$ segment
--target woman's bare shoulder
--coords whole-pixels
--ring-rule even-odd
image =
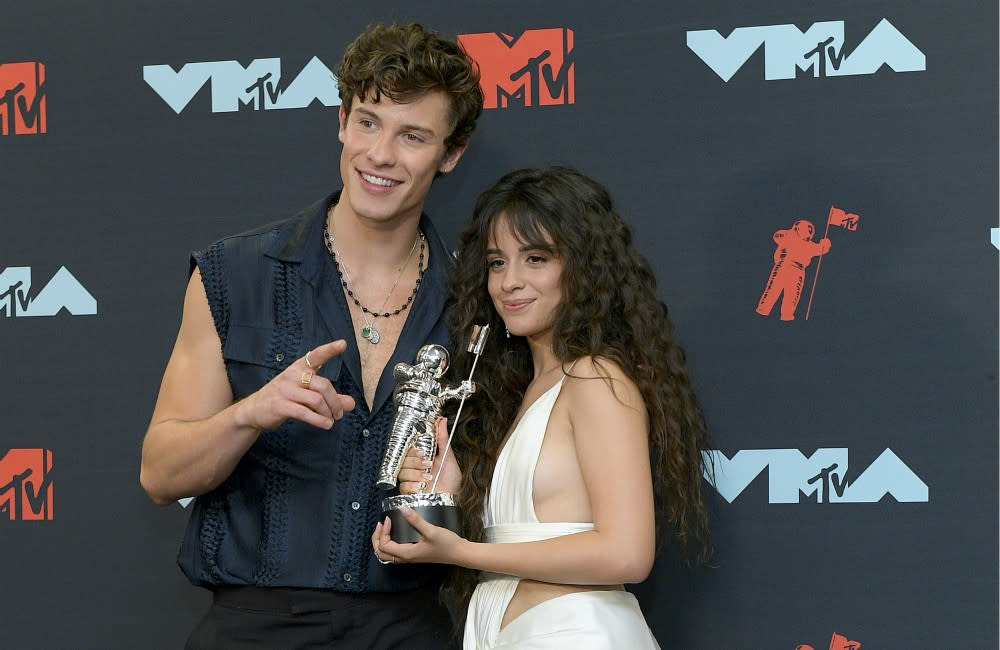
[[[610,407],[613,402],[616,407],[640,408],[644,406],[640,391],[635,383],[624,370],[619,363],[612,359],[601,356],[586,356],[578,359],[571,364],[567,364],[564,388],[572,402],[578,406],[591,407]]]

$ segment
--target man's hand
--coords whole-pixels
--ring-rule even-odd
[[[180,330],[165,371],[150,424],[143,442],[140,482],[153,501],[162,505],[179,498],[204,494],[225,480],[264,430],[272,429],[291,418],[328,430],[345,411],[354,409],[354,399],[337,394],[328,380],[315,375],[321,365],[346,350],[346,342],[342,340],[319,346],[295,362],[255,393],[235,403],[222,352],[222,345],[215,326],[199,270],[195,270],[189,280]]]
[[[335,421],[341,419],[346,411],[352,411],[356,402],[349,396],[338,394],[329,380],[316,374],[320,367],[330,359],[342,353],[347,347],[346,341],[342,339],[316,347],[294,363],[257,391],[240,402],[234,415],[238,424],[251,427],[259,431],[273,429],[288,419],[295,419],[322,429],[330,429]]]

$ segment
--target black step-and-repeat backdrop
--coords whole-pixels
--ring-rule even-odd
[[[415,20],[457,36],[482,68],[487,105],[469,151],[455,172],[435,182],[426,208],[453,243],[478,193],[510,168],[558,163],[576,166],[608,186],[651,259],[683,341],[715,441],[716,485],[710,488],[717,553],[711,567],[687,571],[665,547],[649,580],[634,589],[664,648],[794,650],[997,648],[998,631],[998,8],[994,2],[819,1],[618,3],[558,1],[461,3],[199,2],[6,3],[0,15],[0,522],[0,646],[7,648],[177,648],[209,599],[185,582],[174,562],[187,512],[181,504],[154,507],[138,487],[139,450],[161,374],[177,331],[191,248],[293,213],[339,185],[336,88],[331,73],[348,42],[370,22]]]

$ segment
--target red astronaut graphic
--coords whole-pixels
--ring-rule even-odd
[[[847,637],[837,633],[834,633],[830,641],[829,650],[859,650],[861,647],[861,643],[851,640]],[[814,650],[813,646],[807,644],[797,645],[795,650]]]
[[[798,220],[788,229],[779,230],[773,234],[773,238],[777,246],[773,256],[774,264],[768,278],[766,286],[760,298],[756,311],[765,316],[769,315],[777,300],[782,297],[780,316],[782,321],[792,321],[801,295],[805,277],[805,269],[810,263],[813,257],[826,254],[831,248],[831,241],[825,237],[818,242],[813,241],[815,229],[812,223],[806,220]]]

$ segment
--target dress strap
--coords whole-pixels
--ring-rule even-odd
[[[511,523],[499,524],[486,528],[484,532],[486,541],[490,543],[505,543],[538,541],[576,533],[594,530],[594,524],[585,522],[550,522],[526,523]]]

